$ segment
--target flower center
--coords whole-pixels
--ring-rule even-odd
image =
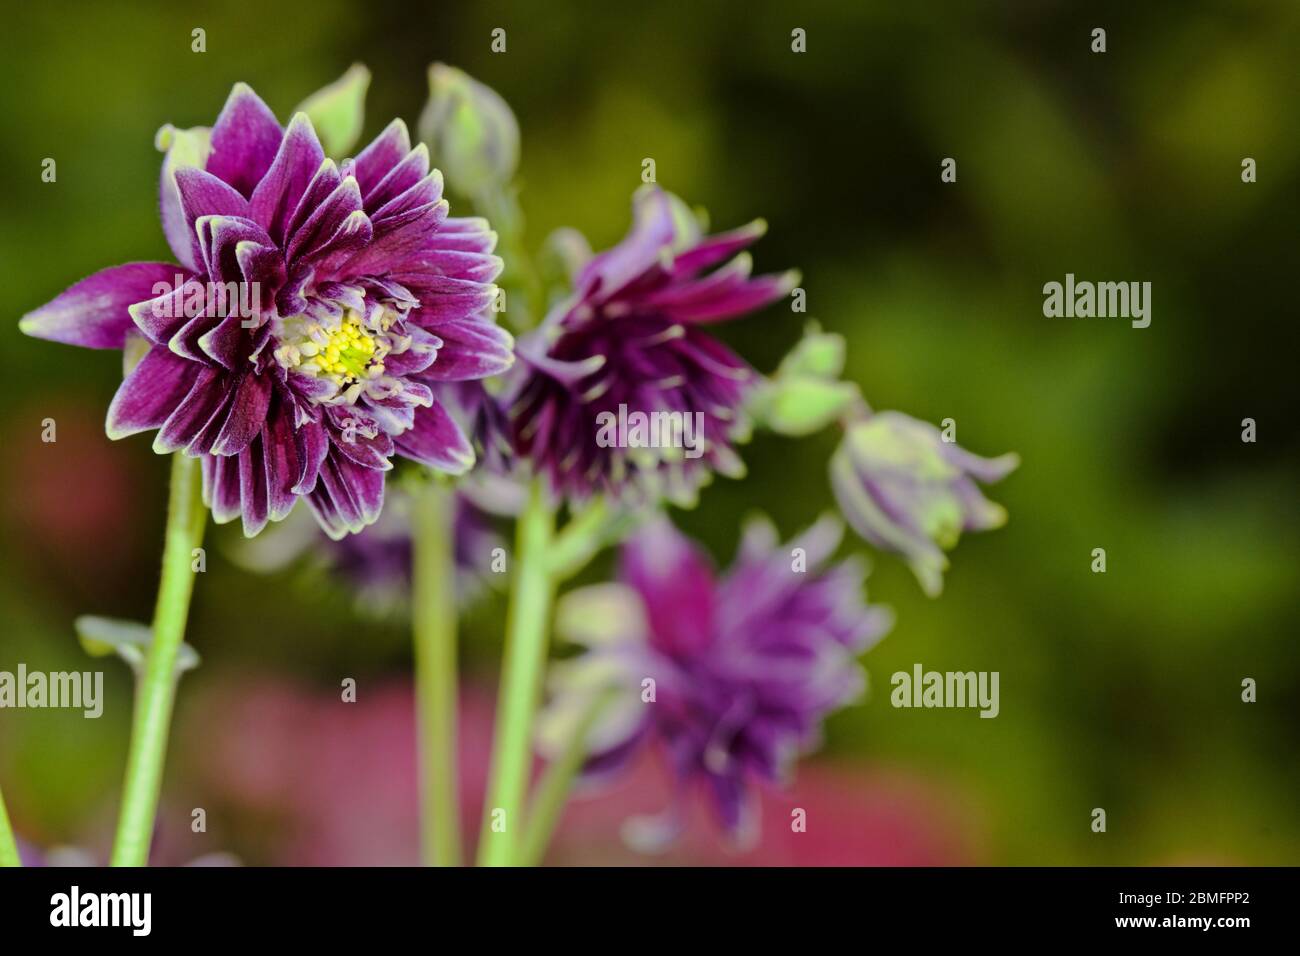
[[[348,313],[337,328],[325,331],[324,340],[318,346],[315,340],[305,343],[301,350],[319,369],[319,374],[340,377],[344,383],[352,383],[365,375],[375,353],[375,341],[363,327],[355,313]]]
[[[395,347],[385,327],[377,330],[366,326],[359,312],[348,310],[333,324],[298,316],[282,320],[277,336],[282,344],[273,352],[276,359],[283,367],[330,382],[346,401],[354,401],[364,385],[384,375],[383,359]]]

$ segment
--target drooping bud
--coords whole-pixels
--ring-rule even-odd
[[[940,594],[948,561],[944,552],[955,546],[962,532],[999,528],[1008,519],[1005,508],[984,498],[975,480],[987,483],[999,481],[1019,465],[1019,457],[1012,452],[993,459],[979,457],[944,439],[938,427],[898,412],[881,412],[851,424],[830,463],[831,484],[842,513],[854,529],[873,546],[904,556],[928,596]]]

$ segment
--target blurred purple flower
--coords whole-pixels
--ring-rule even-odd
[[[236,548],[235,559],[248,569],[262,573],[278,571],[309,555],[319,567],[355,592],[358,612],[376,618],[409,613],[413,549],[411,495],[399,484],[389,489],[385,509],[376,522],[361,532],[335,541],[323,536],[314,522],[290,519],[274,530]],[[453,534],[456,590],[462,608],[478,599],[497,576],[490,572],[493,548],[504,547],[504,540],[493,526],[491,515],[467,495],[461,487],[454,494]]]
[[[251,88],[237,83],[212,130],[163,128],[158,144],[167,151],[160,185],[163,230],[179,263],[130,263],[95,273],[22,320],[22,330],[34,336],[94,348],[124,348],[138,356],[109,408],[107,430],[112,439],[156,429],[155,451],[203,457],[204,497],[218,523],[241,517],[246,536],[285,516],[303,496],[328,534],[338,538],[376,521],[382,506],[385,477],[394,453],[452,474],[466,471],[475,459],[468,440],[434,396],[432,385],[492,376],[512,364],[512,339],[488,317],[502,263],[492,252],[496,238],[483,219],[449,219],[440,172],[430,169],[425,146],[411,147],[405,125],[397,119],[354,159],[327,160],[308,115],[296,113],[286,130]]]
[[[889,611],[863,603],[864,567],[853,559],[826,567],[843,528],[834,518],[825,518],[784,547],[769,522],[756,521],[746,529],[735,564],[717,581],[705,556],[664,518],[648,525],[625,546],[619,583],[583,588],[563,598],[556,629],[587,648],[585,654],[556,664],[541,734],[542,751],[555,755],[592,707],[606,704],[589,741],[588,777],[622,769],[639,749],[653,742],[662,745],[676,783],[676,798],[663,818],[649,825],[642,820],[635,842],[659,845],[676,834],[686,817],[684,800],[691,785],[703,784],[727,833],[743,841],[752,834],[752,782],[787,780],[797,757],[817,744],[824,717],[860,696],[866,677],[854,658],[882,638],[893,622]]]
[[[705,326],[751,313],[788,294],[798,280],[795,272],[751,277],[751,258],[743,251],[766,231],[762,221],[707,238],[680,199],[649,186],[635,196],[633,228],[618,245],[584,262],[574,278],[574,294],[553,309],[541,326],[520,340],[519,353],[527,362],[517,370],[508,399],[515,448],[563,496],[580,499],[599,491],[687,501],[711,470],[735,476],[744,470],[731,442],[744,437],[747,427],[741,407],[746,390],[757,377],[749,365],[705,331]],[[603,416],[618,416],[621,407],[630,415],[674,412],[686,428],[698,428],[683,447],[628,447],[630,440],[612,444],[599,440]]]
[[[831,459],[830,470],[833,492],[849,524],[873,546],[904,556],[926,593],[933,597],[940,593],[948,560],[943,552],[955,546],[962,532],[998,529],[1007,521],[1007,510],[984,497],[975,481],[997,482],[1019,466],[1019,457],[1012,452],[993,459],[979,457],[944,439],[938,427],[893,411],[873,414],[848,424],[842,443]]]

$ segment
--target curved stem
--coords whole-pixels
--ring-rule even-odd
[[[412,601],[416,672],[416,697],[420,776],[420,811],[423,861],[430,866],[459,866],[461,859],[457,763],[457,616],[454,557],[454,491],[434,479],[424,483],[416,495],[412,579]]]
[[[549,556],[551,571],[557,580],[563,581],[575,575],[585,567],[599,551],[604,541],[604,534],[611,519],[611,510],[605,498],[601,497],[594,500],[582,511],[573,517],[555,537]]]
[[[21,861],[16,843],[8,817],[2,793],[0,793],[0,867],[16,867],[21,866]]]
[[[493,758],[479,843],[478,858],[480,865],[510,865],[515,859],[532,756],[532,729],[539,698],[548,642],[548,630],[555,585],[549,570],[548,555],[555,519],[546,502],[540,481],[534,481],[527,506],[518,522],[514,573],[512,577],[502,673],[494,732]]]
[[[141,866],[146,865],[153,831],[177,679],[177,655],[183,639],[194,581],[193,550],[201,545],[207,515],[201,500],[200,460],[178,452],[173,455],[167,524],[161,576],[153,624],[153,638],[145,659],[144,670],[137,683],[133,725],[119,821],[111,862],[115,866]]]
[[[578,723],[564,750],[549,763],[538,785],[530,808],[525,835],[517,860],[522,866],[535,866],[541,863],[568,799],[574,781],[586,758],[591,731],[613,698],[613,694],[600,694],[595,696]]]

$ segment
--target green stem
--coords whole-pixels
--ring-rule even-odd
[[[16,843],[8,817],[2,793],[0,793],[0,867],[15,867],[22,866]]]
[[[601,694],[596,696],[579,721],[564,750],[549,763],[539,783],[530,808],[523,845],[517,858],[519,865],[535,866],[541,863],[569,796],[574,781],[586,758],[590,733],[613,698],[613,694]]]
[[[454,501],[452,489],[431,479],[417,493],[415,506],[412,597],[416,674],[416,696],[420,775],[420,811],[423,861],[429,866],[459,866],[461,861],[457,764],[457,609],[455,597],[454,535]]]
[[[539,481],[533,482],[529,503],[518,521],[514,574],[512,578],[501,683],[494,732],[493,758],[479,843],[479,865],[508,865],[515,860],[532,755],[532,727],[540,695],[555,584],[548,567],[548,549],[552,539],[554,519]]]
[[[207,515],[201,500],[200,460],[180,453],[173,455],[167,524],[161,576],[153,624],[153,636],[137,686],[133,725],[120,814],[111,863],[115,866],[144,866],[147,862],[156,812],[177,679],[176,664],[184,633],[194,581],[193,550],[201,545]]]
[[[557,580],[564,581],[581,571],[601,548],[611,513],[606,500],[602,497],[593,501],[583,510],[573,517],[555,537],[549,556],[550,570]]]

